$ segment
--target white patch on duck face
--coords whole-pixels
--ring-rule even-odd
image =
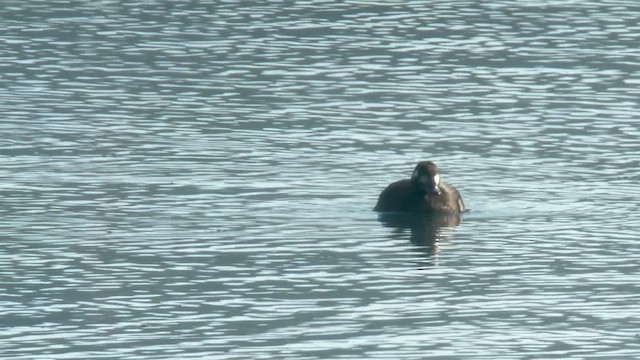
[[[439,174],[436,174],[434,177],[434,184],[437,185],[440,183],[440,179]]]

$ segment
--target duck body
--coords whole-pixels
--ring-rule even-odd
[[[427,161],[418,162],[418,164],[414,170],[411,178],[394,182],[385,188],[380,195],[374,210],[384,212],[436,213],[451,213],[455,214],[463,212],[466,210],[464,203],[460,194],[455,187],[440,180],[438,170],[434,163]]]

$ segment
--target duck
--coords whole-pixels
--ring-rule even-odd
[[[375,211],[384,212],[432,213],[456,214],[464,212],[466,209],[461,196],[457,189],[451,185],[441,181],[438,168],[432,161],[420,161],[415,167],[412,173],[411,178],[397,181],[390,184],[382,191],[374,208]]]

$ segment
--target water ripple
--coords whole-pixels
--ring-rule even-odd
[[[3,353],[13,359],[83,358],[202,359],[425,358],[523,359],[536,358],[633,358],[638,352],[637,288],[638,188],[637,106],[638,10],[634,1],[517,3],[328,1],[167,3],[102,1],[77,4],[41,0],[28,2],[5,1],[1,10],[0,141],[0,233],[0,272],[6,292],[0,297]],[[436,160],[444,179],[459,188],[470,211],[454,222],[380,221],[371,209],[384,185],[408,176],[417,159]]]

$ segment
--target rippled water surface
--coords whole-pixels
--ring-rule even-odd
[[[15,359],[427,359],[635,359],[640,352],[640,246],[640,120],[640,7],[636,1],[254,1],[177,2],[145,1],[8,1],[0,9],[0,277],[3,289],[0,295],[0,358]],[[417,160],[435,160],[444,180],[457,186],[470,210],[460,217],[426,218],[409,216],[381,218],[371,210],[380,191],[390,182],[408,177]]]

